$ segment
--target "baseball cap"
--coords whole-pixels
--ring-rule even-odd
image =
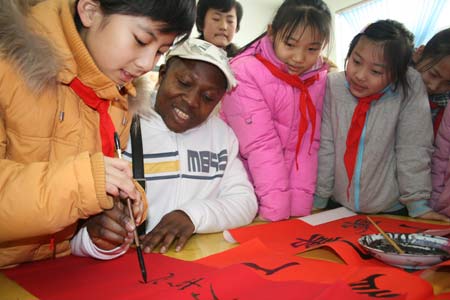
[[[234,88],[238,84],[231,69],[229,65],[227,56],[225,51],[206,41],[200,39],[194,38],[190,38],[171,49],[166,55],[166,62],[172,57],[176,56],[184,59],[197,60],[207,62],[212,64],[218,67],[222,71],[225,76],[227,80],[227,92]]]

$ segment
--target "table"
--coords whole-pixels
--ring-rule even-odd
[[[195,235],[189,240],[184,249],[180,252],[176,252],[170,248],[166,255],[175,258],[183,260],[192,261],[236,247],[239,244],[232,244],[224,240],[222,233],[214,233],[212,234],[199,234]],[[29,293],[13,281],[12,281],[0,272],[0,299],[32,300],[38,299]],[[425,272],[422,277],[433,285],[435,294],[450,292],[450,268],[443,268],[435,271]],[[298,255],[300,256],[310,258],[327,260],[339,263],[344,263],[341,259],[332,252],[326,249],[315,249]],[[434,221],[422,221],[426,223],[443,224],[445,223]],[[387,217],[398,218],[406,220],[411,218],[392,216]],[[248,226],[265,223],[257,221]]]

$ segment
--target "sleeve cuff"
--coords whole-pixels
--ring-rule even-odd
[[[102,209],[109,209],[113,207],[113,199],[106,194],[106,183],[105,174],[104,157],[102,153],[98,153],[91,155],[91,159],[92,171],[95,186],[96,194],[99,204]]]
[[[97,247],[91,240],[86,227],[82,227],[79,231],[70,242],[71,247],[71,251],[73,255],[85,257],[91,257],[102,260],[110,260],[118,257],[126,253],[129,247],[129,244],[124,244],[111,250],[104,250]]]
[[[407,202],[406,205],[406,208],[407,206],[409,216],[414,218],[433,210],[428,206],[428,201],[426,200],[420,200],[416,201]]]
[[[316,194],[314,194],[314,203],[313,205],[315,209],[323,209],[327,206],[328,202],[329,199],[327,198],[321,197]]]

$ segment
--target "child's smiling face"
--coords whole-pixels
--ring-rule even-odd
[[[179,133],[184,132],[199,125],[204,122],[221,99],[225,93],[227,85],[227,81],[225,76],[219,68],[214,65],[207,62],[195,60],[182,59],[178,57],[174,57],[169,60],[168,65],[161,67],[160,74],[160,84],[156,98],[155,109],[160,115],[169,129],[174,132]]]
[[[299,26],[292,34],[286,37],[282,37],[280,33],[273,35],[269,27],[269,35],[272,41],[275,53],[279,60],[281,60],[286,66],[288,73],[292,75],[300,75],[312,68],[312,67],[316,62],[321,52],[324,45],[324,40],[314,29],[309,26],[305,28],[303,26]]]
[[[381,92],[390,83],[389,80],[388,67],[385,62],[382,44],[373,41],[363,36],[358,42],[351,54],[346,65],[346,76],[349,86],[350,91],[355,97],[360,98],[369,96]]]

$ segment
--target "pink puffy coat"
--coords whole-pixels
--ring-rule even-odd
[[[221,116],[233,129],[238,138],[240,146],[240,154],[250,178],[254,185],[259,202],[259,213],[261,217],[272,221],[284,219],[294,216],[302,216],[310,214],[316,185],[318,157],[322,109],[328,66],[319,59],[315,66],[299,78],[303,80],[318,73],[319,79],[308,89],[316,109],[316,126],[314,134],[308,119],[308,128],[302,139],[300,150],[296,159],[296,149],[300,117],[299,104],[300,90],[275,77],[271,73],[254,55],[259,53],[282,71],[287,72],[285,64],[276,57],[270,39],[265,36],[231,61],[232,68],[238,81],[238,87],[224,97],[221,108]],[[312,133],[315,137],[311,146]],[[296,169],[295,159],[299,163]]]
[[[450,155],[450,106],[447,106],[445,110],[444,115],[436,136],[435,145],[436,148],[432,158],[432,183],[433,187],[432,196],[430,201],[430,205],[435,211],[446,215],[450,217],[450,165],[449,161]]]

